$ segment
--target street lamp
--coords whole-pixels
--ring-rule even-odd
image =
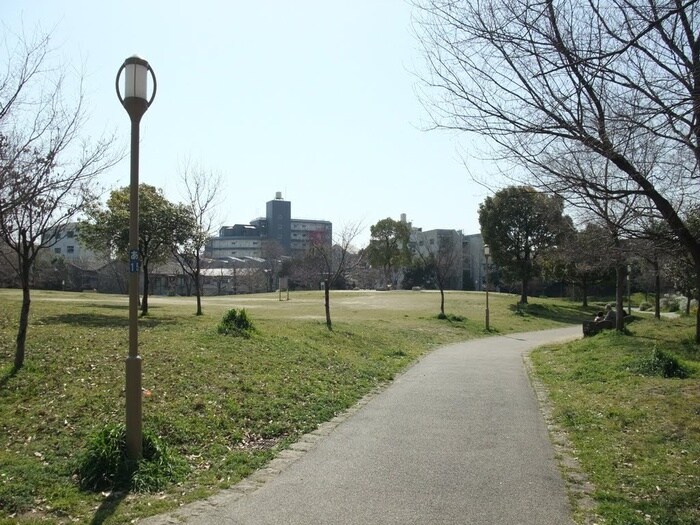
[[[628,306],[628,315],[631,315],[631,287],[630,283],[631,265],[627,264],[627,284]]]
[[[138,228],[139,212],[139,128],[140,120],[154,99],[156,91],[156,79],[153,71],[146,60],[135,55],[126,59],[118,71],[116,78],[116,89],[119,100],[129,115],[131,122],[130,193],[129,248],[129,352],[126,362],[126,437],[127,453],[130,459],[140,459],[142,455],[141,360],[138,350],[139,254],[139,232]],[[153,81],[153,89],[150,100],[147,95],[149,73]],[[124,94],[123,98],[120,89],[120,78],[124,71]]]
[[[486,298],[485,321],[485,326],[487,331],[491,330],[490,329],[489,304],[489,264],[490,248],[488,244],[484,244],[484,254],[486,262],[485,268],[486,274]]]

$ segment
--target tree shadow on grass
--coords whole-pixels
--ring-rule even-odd
[[[96,511],[95,514],[90,522],[90,525],[101,525],[111,516],[112,516],[121,503],[126,497],[128,494],[127,490],[122,492],[113,492],[104,499]]]
[[[578,324],[584,321],[592,319],[592,313],[595,309],[577,306],[543,305],[541,304],[517,304],[508,306],[511,312],[518,314],[571,324]]]
[[[0,377],[0,388],[4,388],[7,383],[14,377],[17,375],[18,369],[11,365]]]
[[[128,316],[119,316],[91,313],[82,314],[78,313],[68,313],[64,314],[42,318],[41,322],[45,324],[64,324],[95,328],[121,328],[129,326],[129,320]],[[138,317],[138,326],[141,328],[152,328],[164,324],[174,324],[178,321],[172,317],[161,317],[157,318],[147,317]]]
[[[92,304],[88,306],[91,309],[102,309],[113,310],[128,311],[130,305],[126,304]]]

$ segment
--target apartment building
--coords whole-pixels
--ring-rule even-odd
[[[291,202],[283,199],[281,192],[277,192],[274,200],[266,202],[266,216],[253,220],[248,224],[238,224],[222,227],[219,232],[219,236],[211,238],[207,245],[206,256],[216,259],[228,257],[255,257],[260,258],[277,257],[281,255],[294,256],[302,256],[315,244],[319,243],[330,247],[332,243],[332,223],[324,220],[304,219],[293,219],[291,212]]]
[[[453,263],[452,276],[449,288],[454,289],[475,290],[479,291],[484,290],[485,274],[485,258],[483,252],[484,243],[481,234],[464,235],[461,230],[445,229],[437,229],[424,231],[408,222],[410,229],[410,235],[409,246],[413,254],[427,257],[430,253],[437,254],[441,244],[451,246],[460,251],[460,256],[456,257]],[[407,223],[406,214],[401,214],[400,221]]]
[[[97,259],[95,252],[83,246],[79,240],[79,223],[75,222],[70,222],[47,233],[47,237],[55,237],[55,242],[50,249],[55,256],[62,256],[67,261],[71,262],[93,260]]]

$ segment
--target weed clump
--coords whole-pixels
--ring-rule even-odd
[[[89,491],[120,490],[130,490],[138,492],[150,492],[163,490],[168,484],[180,480],[184,475],[187,469],[185,462],[171,453],[160,438],[145,430],[143,437],[143,458],[135,461],[128,458],[126,443],[126,428],[124,424],[114,424],[106,426],[95,434],[89,442],[86,450],[80,458],[77,472],[80,488]]]
[[[640,372],[645,375],[657,375],[666,378],[687,378],[691,372],[679,361],[677,357],[656,347],[655,346],[650,357],[642,360],[640,367]]]
[[[462,316],[461,316],[453,314],[447,314],[441,313],[437,315],[437,318],[441,320],[447,320],[451,322],[462,322],[466,319]]]
[[[226,335],[249,337],[256,330],[245,309],[237,310],[234,308],[227,312],[218,326],[218,333]]]

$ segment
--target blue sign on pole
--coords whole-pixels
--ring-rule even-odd
[[[139,264],[138,258],[139,254],[137,249],[133,249],[135,250],[130,250],[129,259],[129,269],[130,273],[137,273],[139,270]]]

